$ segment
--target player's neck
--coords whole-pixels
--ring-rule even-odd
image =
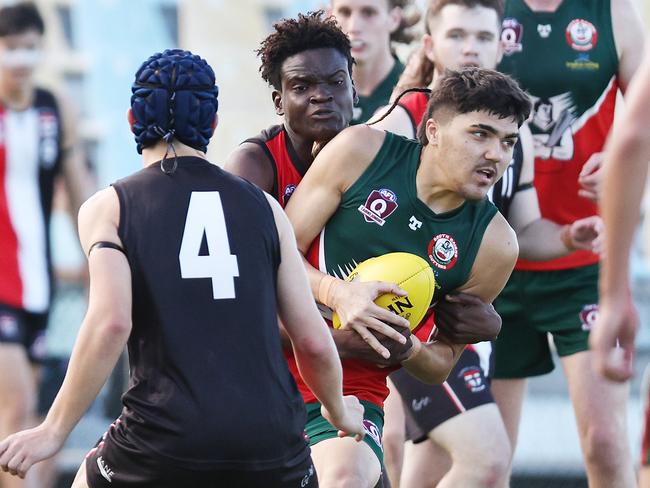
[[[421,161],[416,174],[416,183],[417,197],[433,211],[438,214],[448,212],[457,208],[465,202],[465,199],[452,189],[442,165],[437,164],[432,148],[425,146],[421,153]]]
[[[393,68],[395,63],[395,59],[389,51],[388,51],[378,59],[353,65],[353,79],[357,93],[361,96],[369,96],[388,75]]]
[[[143,149],[142,156],[143,166],[146,167],[154,163],[162,160],[165,156],[168,158],[173,158],[175,153],[177,157],[192,156],[208,160],[205,153],[181,143],[177,140],[174,140],[173,144],[175,152],[170,148],[168,152],[168,144],[163,141],[159,141],[156,145]]]
[[[292,129],[288,124],[285,124],[285,128],[289,137],[289,142],[298,158],[300,160],[293,163],[300,165],[302,170],[305,171],[310,167],[314,159],[313,151],[314,145],[316,141],[301,136],[294,131]]]
[[[0,78],[0,103],[9,109],[19,111],[25,110],[31,106],[34,98],[34,89],[32,84],[25,84],[18,86],[11,84]]]
[[[560,5],[564,0],[523,0],[533,12],[555,12]]]

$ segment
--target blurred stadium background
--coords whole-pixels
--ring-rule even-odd
[[[274,122],[270,92],[257,73],[258,61],[253,51],[277,19],[323,6],[322,0],[137,0],[37,0],[46,21],[46,62],[38,76],[44,85],[65,92],[80,112],[80,128],[90,165],[95,171],[98,185],[102,187],[139,168],[140,163],[125,118],[133,73],[149,54],[171,47],[182,47],[201,54],[215,69],[220,92],[220,123],[209,156],[218,163],[242,140]],[[561,371],[557,370],[550,375],[531,381],[525,406],[514,468],[513,487],[584,487],[586,483],[570,401]],[[51,320],[48,344],[53,366],[48,373],[54,378],[44,384],[44,392],[56,389],[56,376],[62,374],[85,308],[83,286],[79,280],[86,263],[79,249],[72,224],[63,212],[57,212],[52,223],[54,261],[61,279]],[[650,356],[650,266],[647,256],[650,251],[650,226],[644,225],[640,233],[634,261],[634,290],[643,323],[636,375],[628,408],[631,446],[636,460],[642,426],[641,377]],[[62,473],[58,486],[69,486],[73,475],[84,455],[120,411],[121,374],[116,374],[69,440],[57,463]],[[650,0],[637,0],[646,23],[650,26]],[[415,3],[422,9],[426,2],[419,0]]]

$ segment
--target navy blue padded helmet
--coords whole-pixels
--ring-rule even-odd
[[[214,131],[213,123],[218,107],[218,88],[215,84],[215,73],[203,58],[188,51],[174,49],[155,54],[142,64],[136,73],[132,87],[131,106],[134,120],[133,129],[139,154],[143,148],[153,145],[162,139],[169,143],[175,138],[184,144],[204,152]]]

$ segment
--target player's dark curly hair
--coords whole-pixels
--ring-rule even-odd
[[[274,32],[264,39],[256,52],[261,60],[260,70],[263,79],[277,90],[281,90],[281,71],[282,65],[287,58],[306,50],[324,48],[334,48],[343,54],[348,61],[348,68],[351,77],[353,61],[349,39],[338,26],[335,20],[331,17],[325,17],[324,12],[321,10],[300,15],[294,19],[284,19],[274,25]]]
[[[458,71],[447,70],[437,84],[436,88],[432,92],[424,116],[418,130],[417,138],[422,145],[428,144],[425,121],[433,117],[442,109],[449,109],[453,112],[461,114],[476,111],[484,111],[502,118],[514,118],[519,127],[528,117],[531,110],[531,102],[529,97],[510,76],[492,70],[477,68],[468,68]]]
[[[133,130],[139,154],[146,147],[153,145],[162,139],[169,143],[174,139],[205,153],[209,141],[214,131],[214,121],[218,106],[218,88],[215,84],[215,76],[211,67],[200,57],[188,51],[174,49],[155,54],[143,63],[136,73],[132,87],[131,106],[134,119]]]
[[[33,2],[21,2],[16,4],[6,6],[0,9],[0,37],[5,37],[11,35],[24,33],[30,30],[34,30],[43,35],[45,28],[43,20],[37,8]]]

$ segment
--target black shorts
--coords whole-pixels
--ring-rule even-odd
[[[486,375],[489,365],[491,348],[489,343],[483,343],[473,346],[468,346],[463,352],[448,378],[442,385],[428,385],[419,381],[403,369],[391,374],[390,378],[400,393],[404,405],[406,428],[406,438],[416,443],[425,441],[432,430],[447,420],[470,409],[494,402]]]
[[[35,363],[40,363],[44,360],[46,355],[45,344],[45,331],[47,323],[48,313],[33,313],[0,304],[0,343],[12,343],[21,344],[26,350],[29,360]]]
[[[204,488],[318,488],[318,480],[307,445],[305,445],[305,457],[295,465],[266,470],[223,469],[207,471],[200,471],[180,468],[152,452],[147,452],[135,446],[115,428],[118,419],[92,450],[85,456],[86,480],[89,488],[176,488],[181,487]]]

